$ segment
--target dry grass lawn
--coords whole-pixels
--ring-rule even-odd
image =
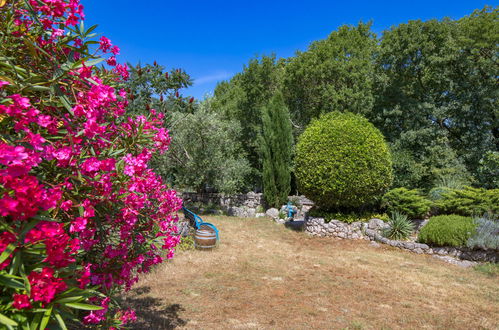
[[[368,242],[309,237],[304,233],[291,231],[266,219],[243,219],[227,217],[202,217],[218,226],[221,233],[221,244],[215,251],[180,251],[173,261],[160,265],[151,273],[142,277],[137,286],[124,297],[124,304],[135,307],[139,318],[134,329],[307,329],[499,329],[499,278],[487,276],[472,269],[464,269],[424,255],[418,255],[391,248],[370,246]]]

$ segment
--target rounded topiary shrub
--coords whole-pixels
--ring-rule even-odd
[[[295,171],[299,191],[311,199],[322,209],[355,208],[370,204],[379,199],[391,184],[393,179],[391,155],[382,133],[363,117],[355,114],[333,112],[322,116],[318,119],[311,122],[299,139],[296,149],[296,166]]]
[[[431,217],[429,221],[421,230],[418,237],[419,242],[437,246],[451,246],[458,247],[465,246],[469,238],[476,234],[476,224],[471,217],[467,217],[456,215],[441,215],[439,216]]]

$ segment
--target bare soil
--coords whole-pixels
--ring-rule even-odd
[[[214,223],[220,230],[221,240],[219,247],[212,251],[190,251],[178,252],[174,259],[159,266],[151,273],[143,276],[136,287],[124,297],[124,304],[135,308],[139,318],[133,329],[397,329],[499,329],[499,277],[490,277],[471,268],[457,267],[426,255],[419,255],[389,247],[373,247],[368,242],[325,238],[313,238],[304,233],[292,231],[265,218],[255,219],[244,219],[229,217],[202,217],[207,221]]]

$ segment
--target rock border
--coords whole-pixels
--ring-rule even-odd
[[[425,244],[415,242],[405,241],[391,240],[381,235],[381,231],[389,226],[383,220],[379,219],[372,219],[368,222],[354,222],[350,224],[337,220],[333,220],[326,222],[324,218],[308,216],[308,214],[305,216],[304,231],[312,236],[325,237],[333,237],[341,239],[362,239],[377,242],[419,254],[437,255],[478,262],[499,262],[499,251],[491,250],[479,250],[466,248],[444,247],[431,247]]]

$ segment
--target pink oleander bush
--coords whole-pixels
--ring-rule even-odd
[[[167,129],[163,128],[162,115],[152,110],[149,116],[127,117],[127,92],[119,88],[128,77],[127,67],[115,61],[120,49],[104,36],[95,41],[94,26],[86,30],[83,24],[83,9],[78,0],[0,1],[0,323],[8,327],[31,328],[66,328],[66,323],[119,328],[136,318],[132,310],[121,310],[112,297],[121,290],[128,290],[137,280],[140,273],[148,271],[164,257],[171,258],[178,239],[175,225],[181,201],[147,165],[153,155],[167,150],[170,140]],[[105,60],[109,69],[95,66]]]

